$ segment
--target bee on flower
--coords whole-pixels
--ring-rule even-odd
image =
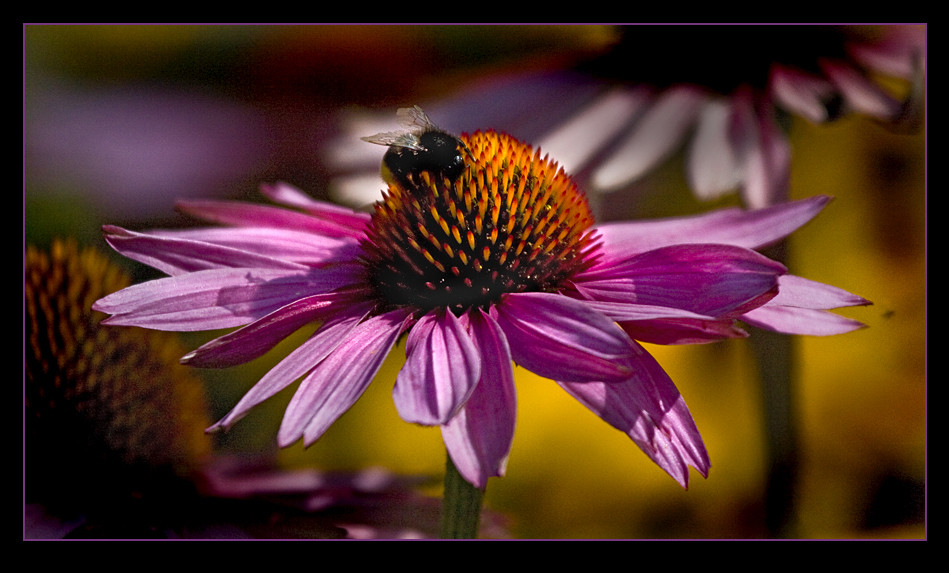
[[[370,215],[314,200],[287,184],[263,185],[262,193],[279,206],[238,202],[182,201],[178,209],[216,226],[141,233],[107,225],[105,238],[119,253],[167,273],[168,277],[134,285],[98,300],[94,308],[112,315],[104,322],[165,330],[236,329],[187,354],[182,361],[197,367],[229,367],[258,357],[305,324],[320,323],[316,332],[279,362],[211,430],[227,430],[252,408],[299,380],[276,437],[279,445],[312,444],[361,396],[398,340],[405,335],[406,361],[395,381],[392,400],[406,422],[440,427],[449,456],[465,480],[482,489],[491,477],[504,475],[515,429],[516,399],[513,364],[550,379],[608,423],[628,435],[655,463],[686,488],[691,466],[705,477],[710,467],[708,454],[687,406],[671,379],[640,343],[686,344],[747,336],[740,322],[786,333],[837,334],[863,326],[826,310],[868,302],[844,291],[789,274],[787,268],[754,250],[782,239],[815,216],[830,199],[821,196],[753,211],[729,209],[691,217],[597,225],[583,191],[556,161],[530,145],[493,129],[454,136],[438,130],[417,107],[399,113],[425,126],[407,133],[372,136],[367,140],[389,146],[382,166],[386,187]],[[447,148],[437,161],[428,156],[430,134]]]

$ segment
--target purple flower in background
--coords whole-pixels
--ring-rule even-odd
[[[789,115],[824,124],[849,114],[860,114],[899,129],[911,128],[921,121],[925,63],[925,26],[738,25],[734,26],[620,26],[618,40],[602,55],[553,69],[526,65],[526,70],[480,77],[450,96],[422,103],[424,108],[441,118],[442,125],[460,132],[488,124],[536,144],[557,159],[590,195],[626,189],[682,150],[689,188],[701,199],[714,199],[726,193],[739,192],[746,206],[757,208],[787,200],[792,152],[785,128]],[[330,149],[327,158],[340,174],[330,188],[334,198],[357,207],[373,202],[376,192],[374,177],[380,156],[374,149],[354,149],[352,133],[383,131],[390,114],[350,116],[339,144]],[[893,91],[893,78],[905,80],[906,87]]]
[[[95,208],[117,218],[148,217],[166,211],[173,198],[168,195],[170,189],[199,190],[206,194],[216,189],[227,188],[258,171],[272,153],[268,135],[271,128],[261,111],[207,93],[132,84],[108,88],[82,88],[62,82],[45,81],[29,87],[24,124],[25,161],[32,193],[41,196],[50,189],[75,188],[86,194]]]
[[[180,202],[182,212],[224,226],[142,233],[106,226],[106,239],[119,253],[167,273],[168,277],[132,286],[97,301],[95,308],[111,315],[105,323],[184,332],[239,327],[188,354],[182,361],[197,367],[228,367],[258,357],[306,323],[321,323],[316,332],[275,366],[212,429],[227,429],[254,407],[300,379],[277,434],[279,445],[312,444],[360,397],[393,347],[405,335],[406,361],[394,382],[393,397],[400,416],[408,422],[441,427],[446,448],[462,476],[477,487],[504,473],[514,434],[516,402],[512,362],[556,383],[608,423],[627,434],[653,461],[685,487],[690,465],[705,476],[711,464],[687,405],[667,374],[638,341],[670,344],[703,342],[745,336],[738,320],[784,332],[822,334],[845,332],[861,325],[824,311],[867,302],[834,288],[788,275],[784,266],[752,250],[783,238],[816,215],[829,199],[818,197],[756,211],[728,210],[683,219],[596,225],[583,193],[554,161],[509,136],[490,131],[461,136],[470,155],[463,173],[454,179],[425,171],[392,181],[371,215],[315,201],[286,184],[262,187],[263,194],[281,206],[212,201]]]

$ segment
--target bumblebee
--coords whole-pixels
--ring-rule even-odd
[[[437,127],[418,105],[410,108],[399,108],[397,113],[402,129],[360,138],[365,141],[390,147],[382,160],[382,177],[388,183],[394,183],[410,188],[418,185],[420,172],[428,172],[436,181],[446,177],[451,183],[463,174],[466,166],[465,159],[470,156],[470,150],[459,138]]]

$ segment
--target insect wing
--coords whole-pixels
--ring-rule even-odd
[[[410,108],[400,108],[396,111],[399,122],[403,127],[406,130],[419,135],[427,131],[433,130],[440,131],[438,127],[434,124],[419,106],[416,105]]]
[[[418,137],[430,131],[444,132],[434,124],[420,107],[416,105],[409,108],[398,108],[397,113],[398,122],[403,129],[394,131],[384,132],[369,136],[361,137],[363,141],[386,146],[404,148],[419,152],[428,151],[420,142]]]
[[[386,146],[393,146],[409,148],[422,151],[424,149],[419,145],[417,137],[410,133],[403,130],[384,132],[370,136],[360,137],[363,141]]]

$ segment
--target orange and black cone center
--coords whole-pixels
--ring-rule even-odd
[[[425,309],[445,307],[458,311],[474,306],[488,306],[506,292],[556,291],[572,276],[590,264],[595,246],[592,214],[585,197],[572,179],[555,163],[525,144],[505,134],[490,131],[460,137],[468,149],[465,171],[455,179],[433,170],[420,171],[408,181],[391,181],[381,201],[377,203],[363,246],[369,277],[381,298],[391,305],[410,305]]]

